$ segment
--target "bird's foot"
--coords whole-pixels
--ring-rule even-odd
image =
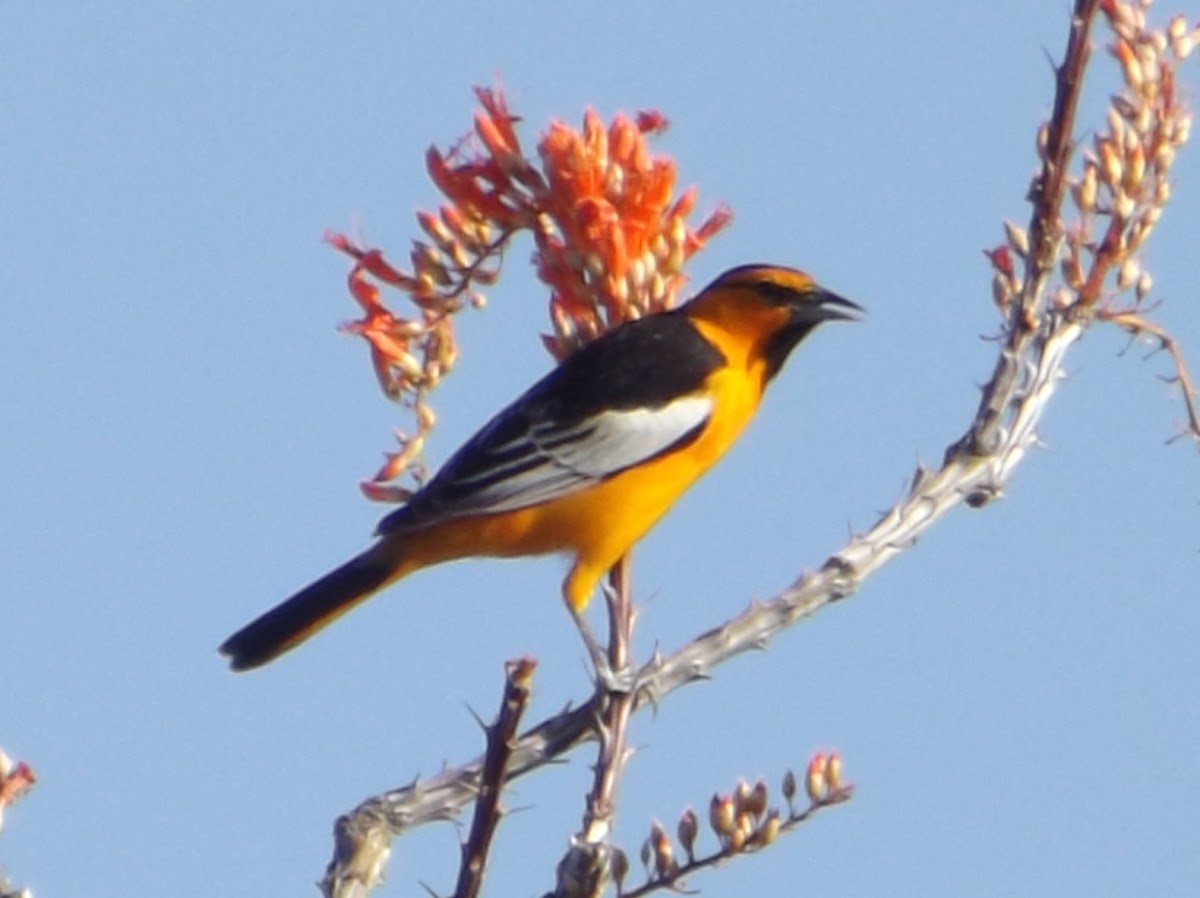
[[[595,681],[601,689],[608,694],[629,695],[637,691],[638,684],[638,673],[634,668],[627,666],[619,670],[614,670],[608,662],[607,658],[602,656],[598,659],[593,658],[594,675]]]
[[[619,670],[614,670],[604,649],[595,637],[589,624],[581,614],[575,614],[574,616],[590,660],[596,684],[608,693],[623,694],[630,694],[635,691],[637,684],[637,673],[632,667],[626,666]]]

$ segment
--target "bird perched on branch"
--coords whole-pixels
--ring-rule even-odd
[[[578,618],[604,575],[732,445],[757,409],[764,390],[798,343],[822,321],[855,319],[859,306],[818,286],[807,274],[781,266],[747,265],[728,270],[678,309],[624,323],[577,350],[470,438],[406,504],[380,520],[375,544],[230,636],[220,648],[236,671],[261,666],[304,640],[383,587],[419,569],[472,555],[508,557],[560,552],[573,558],[562,592],[570,610]]]

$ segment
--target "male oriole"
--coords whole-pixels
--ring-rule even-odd
[[[854,318],[859,306],[818,286],[807,274],[780,266],[748,265],[728,270],[681,308],[622,324],[576,351],[471,437],[405,505],[380,520],[377,543],[236,632],[220,647],[236,670],[258,667],[290,649],[381,588],[422,567],[470,556],[518,556],[557,552],[571,553],[574,562],[563,584],[563,595],[573,613],[580,614],[603,576],[732,444],[755,412],[767,383],[776,375],[794,347],[822,321]]]

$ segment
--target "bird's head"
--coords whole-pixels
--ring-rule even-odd
[[[772,378],[780,369],[795,346],[821,322],[837,320],[857,320],[863,311],[860,306],[822,287],[807,274],[795,269],[763,264],[751,264],[730,269],[722,274],[691,301],[691,313],[713,321],[730,332],[744,337],[754,344],[766,363],[766,380]]]

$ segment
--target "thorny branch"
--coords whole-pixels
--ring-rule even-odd
[[[1006,412],[1011,409],[1022,372],[1022,361],[1030,356],[1031,344],[1038,337],[1035,326],[1037,309],[1058,255],[1062,229],[1060,211],[1065,194],[1075,118],[1084,71],[1091,52],[1087,38],[1099,0],[1079,0],[1072,15],[1064,61],[1056,70],[1057,87],[1052,117],[1039,131],[1038,140],[1043,166],[1031,183],[1028,198],[1032,206],[1027,255],[1029,262],[1020,297],[1006,297],[1008,343],[998,359],[992,376],[983,390],[977,414],[964,437],[947,450],[947,459],[958,453],[985,455],[996,451],[1003,436],[1001,432]],[[1009,280],[1009,286],[1021,288],[1020,281]]]
[[[630,751],[627,746],[628,724],[635,706],[635,696],[632,690],[615,689],[598,674],[594,696],[597,713],[592,729],[599,744],[592,788],[589,793],[581,830],[572,839],[567,852],[557,868],[555,897],[560,898],[591,898],[602,893],[608,881],[612,855],[611,839],[614,829],[617,804],[617,787]],[[609,641],[607,662],[612,676],[619,678],[630,671],[632,635],[635,616],[630,573],[630,560],[627,554],[612,569],[605,591],[609,621]]]
[[[470,832],[462,847],[462,859],[458,881],[454,894],[455,898],[477,898],[481,889],[491,843],[503,812],[500,793],[518,726],[529,701],[532,677],[537,662],[531,658],[524,658],[506,663],[506,681],[504,695],[496,722],[487,728],[487,750],[485,755],[480,787]]]
[[[1184,436],[1197,437],[1200,433],[1200,415],[1197,411],[1196,402],[1197,391],[1178,342],[1163,326],[1149,319],[1134,309],[1102,309],[1097,313],[1101,319],[1112,323],[1126,330],[1134,337],[1150,337],[1157,343],[1159,349],[1168,351],[1177,374],[1167,380],[1178,384],[1183,395],[1188,423],[1167,441],[1173,442]]]
[[[870,574],[907,548],[942,516],[960,503],[979,508],[1000,495],[1014,468],[1036,442],[1037,427],[1060,379],[1067,352],[1096,318],[1156,339],[1172,354],[1188,411],[1187,434],[1200,440],[1200,418],[1195,411],[1193,386],[1173,337],[1135,309],[1112,309],[1111,297],[1134,286],[1139,304],[1149,289],[1149,276],[1139,271],[1135,255],[1157,221],[1170,195],[1168,175],[1175,153],[1188,139],[1192,115],[1179,101],[1174,85],[1174,68],[1200,40],[1200,31],[1177,16],[1164,31],[1145,26],[1146,0],[1076,0],[1063,63],[1055,70],[1054,118],[1038,133],[1040,167],[1030,186],[1031,218],[1028,230],[1008,225],[1006,244],[988,253],[994,269],[993,295],[1004,316],[999,355],[974,419],[963,436],[950,444],[938,469],[917,468],[905,493],[879,520],[773,599],[752,604],[744,613],[706,632],[667,657],[656,656],[639,671],[633,708],[656,704],[676,688],[707,677],[715,667],[737,653],[764,646],[783,628],[827,605],[852,595]],[[481,776],[481,760],[366,800],[345,818],[323,886],[327,895],[353,894],[338,888],[348,845],[383,844],[410,827],[454,817],[473,799]],[[1110,50],[1121,66],[1126,87],[1111,101],[1107,125],[1082,152],[1082,172],[1072,174],[1076,107],[1089,52],[1088,33],[1099,11],[1114,35]],[[604,712],[605,696],[595,695],[587,703],[549,718],[528,731],[515,745],[505,779],[515,779],[596,738],[595,722]],[[1074,221],[1065,221],[1063,207],[1069,195],[1075,206]]]

